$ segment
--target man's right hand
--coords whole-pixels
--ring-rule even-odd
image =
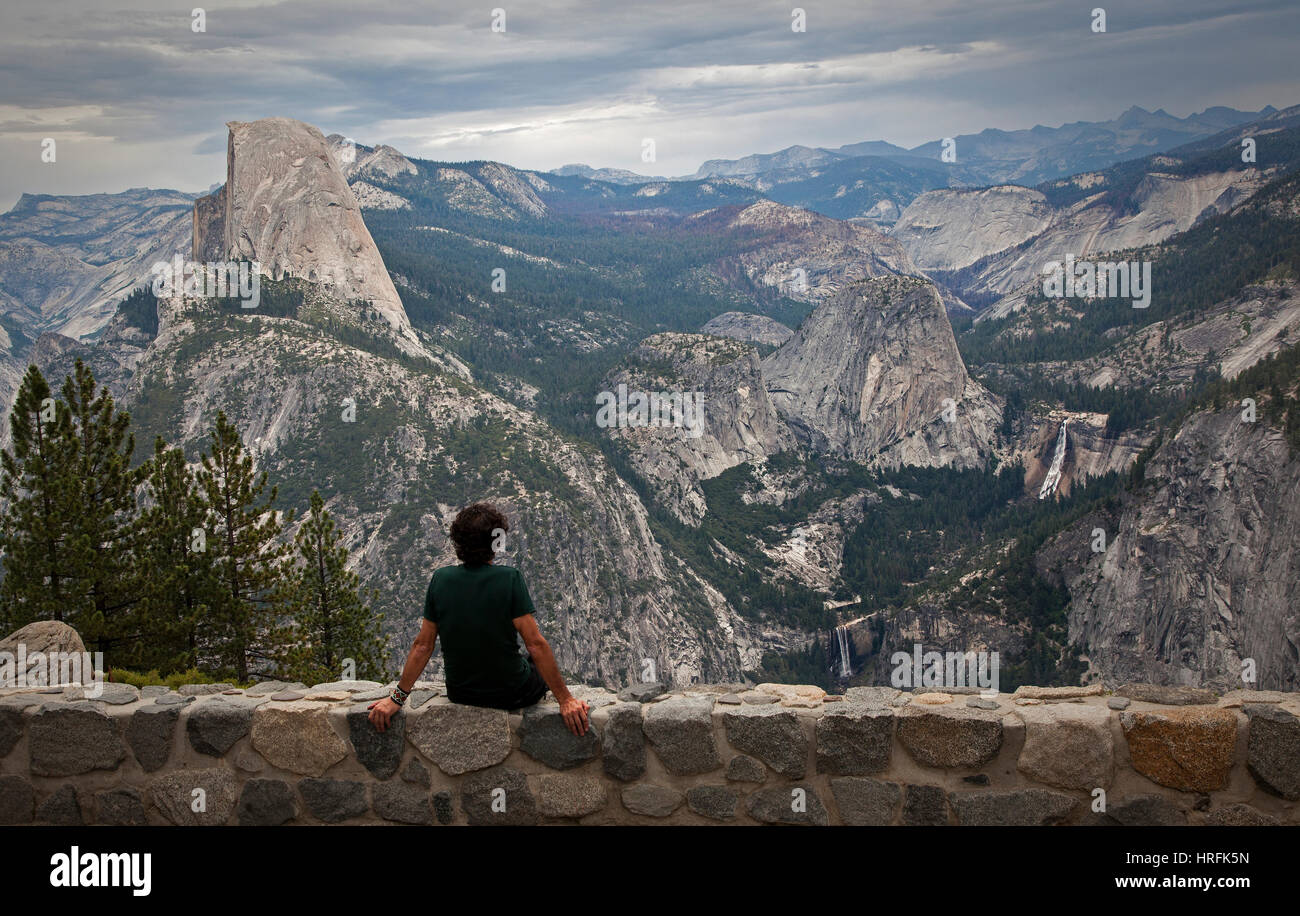
[[[575,735],[580,737],[584,735],[588,729],[588,704],[571,696],[559,702],[563,719],[571,732]]]

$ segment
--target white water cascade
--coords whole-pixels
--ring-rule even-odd
[[[840,665],[840,677],[847,678],[853,676],[849,656],[848,629],[847,625],[838,625],[835,630],[836,640]]]
[[[1054,495],[1060,482],[1063,464],[1066,452],[1068,419],[1062,421],[1058,435],[1054,455],[1047,474],[1042,484],[1038,498],[1042,500]]]

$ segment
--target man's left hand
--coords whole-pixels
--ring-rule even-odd
[[[390,698],[385,698],[370,705],[368,718],[377,731],[384,732],[387,728],[392,717],[402,708]]]

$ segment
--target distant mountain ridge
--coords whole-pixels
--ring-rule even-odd
[[[955,135],[959,163],[964,158],[1004,164],[1021,163],[1022,174],[996,177],[993,182],[1037,183],[1098,166],[1096,162],[1077,161],[1092,157],[1109,138],[1111,154],[1117,157],[1104,164],[1148,154],[1212,135],[1236,125],[1268,116],[1278,110],[1271,104],[1254,113],[1217,105],[1179,119],[1161,108],[1151,112],[1135,104],[1113,120],[1097,122],[1075,121],[1054,128],[1039,124],[1027,129],[1007,130],[989,127],[978,133]],[[551,170],[549,174],[572,175],[628,183],[674,180],[697,180],[716,177],[753,177],[768,172],[793,168],[810,169],[843,160],[864,157],[938,159],[943,147],[940,138],[909,148],[880,140],[859,141],[834,148],[793,145],[771,153],[755,153],[736,159],[707,159],[693,174],[669,178],[646,176],[624,169],[596,168],[583,164],[572,164]],[[1093,149],[1079,150],[1079,146],[1090,143]],[[1054,166],[1048,164],[1053,158],[1060,162]]]
[[[1256,113],[1218,106],[1179,119],[1160,108],[1152,112],[1135,105],[1112,120],[1099,122],[1077,121],[1050,128],[1042,125],[1016,130],[989,128],[974,134],[960,134],[952,138],[956,157],[951,163],[942,161],[943,139],[935,139],[909,149],[880,140],[863,141],[832,148],[795,145],[770,153],[752,154],[734,159],[709,159],[692,174],[669,179],[654,178],[619,169],[595,169],[585,165],[570,165],[546,174],[577,175],[622,185],[725,179],[753,189],[781,203],[810,209],[840,219],[858,219],[889,226],[917,196],[929,190],[1013,184],[1027,187],[1172,149],[1272,115],[1278,110],[1270,105]]]

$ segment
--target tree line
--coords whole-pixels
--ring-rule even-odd
[[[291,543],[282,536],[295,515],[277,508],[277,489],[245,449],[235,425],[219,411],[197,466],[158,436],[151,456],[133,465],[135,442],[128,413],[119,409],[106,386],[98,390],[90,369],[80,359],[56,394],[36,365],[27,369],[10,416],[11,442],[0,453],[0,623],[5,633],[37,620],[59,620],[77,629],[88,649],[103,652],[106,666],[167,674],[195,669],[244,682],[260,677],[285,677],[310,683],[349,677],[381,677],[385,652],[372,592],[363,593],[357,575],[346,568],[348,552],[320,494],[313,490],[307,512]]]

